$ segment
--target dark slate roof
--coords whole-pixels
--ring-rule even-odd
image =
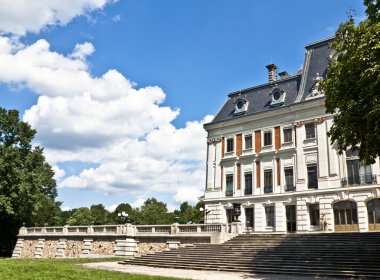
[[[304,102],[306,97],[310,94],[317,71],[322,77],[326,77],[326,71],[331,50],[328,46],[333,39],[334,38],[330,38],[308,45],[304,48],[308,49],[309,59],[306,55],[304,67],[301,74],[278,80],[272,83],[268,83],[246,89],[229,94],[228,99],[211,123],[215,123],[225,121],[271,110],[275,110],[282,107],[291,105],[295,103]],[[286,92],[286,97],[283,105],[278,107],[271,107],[270,104],[272,99],[270,94],[275,87]],[[239,97],[245,98],[249,103],[246,113],[243,115],[234,115],[234,111],[235,107],[234,102]]]
[[[235,107],[234,102],[238,97],[242,97],[246,99],[249,103],[247,111],[245,115],[248,115],[261,112],[276,109],[270,106],[271,100],[272,100],[270,94],[274,88],[278,88],[286,92],[286,97],[284,103],[281,107],[289,105],[293,103],[299,89],[301,79],[301,75],[297,75],[281,80],[277,80],[276,82],[255,87],[251,88],[241,91],[230,94],[229,98],[212,122],[217,122],[239,117],[234,115],[234,111]]]

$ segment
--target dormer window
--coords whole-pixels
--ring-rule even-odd
[[[270,94],[272,99],[270,105],[272,107],[280,106],[284,103],[286,95],[286,92],[277,88],[275,88]]]
[[[239,98],[235,100],[234,104],[235,106],[234,115],[241,115],[246,113],[248,108],[248,105],[249,103],[247,99],[240,97]]]

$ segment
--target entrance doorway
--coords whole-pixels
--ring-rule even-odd
[[[334,219],[335,231],[358,231],[357,206],[355,202],[351,201],[342,201],[338,202],[333,205],[334,213]]]
[[[252,208],[245,208],[245,216],[246,226],[246,230],[250,232],[251,231],[253,231],[254,225],[254,209]]]
[[[296,206],[294,205],[286,205],[286,216],[287,232],[295,232],[296,230]]]
[[[380,199],[378,198],[370,200],[367,203],[368,221],[369,229],[370,231],[379,230],[380,230]]]

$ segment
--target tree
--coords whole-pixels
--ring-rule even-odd
[[[102,225],[109,224],[110,221],[108,219],[109,213],[105,208],[103,204],[99,204],[95,205],[92,205],[90,208],[91,215],[93,218],[93,224],[98,225]]]
[[[336,142],[340,153],[348,149],[359,149],[359,158],[373,164],[376,157],[380,155],[380,40],[380,0],[365,0],[364,4],[368,7],[366,11],[368,18],[355,27],[353,20],[341,24],[335,35],[335,39],[331,46],[337,53],[337,58],[329,63],[326,79],[321,84],[321,89],[326,93],[326,112],[334,115],[334,122],[328,134],[331,138],[331,143]]]
[[[200,202],[195,206],[190,205],[188,202],[183,202],[180,206],[180,210],[176,210],[174,211],[174,215],[179,217],[179,223],[184,224],[188,223],[189,222],[195,223],[199,223],[203,221],[204,219],[203,214],[204,213],[199,210],[200,208],[205,206]]]
[[[124,223],[118,215],[120,213],[124,212],[128,214],[131,218],[133,216],[133,212],[134,212],[130,204],[126,203],[120,203],[112,213],[110,213],[109,219],[113,224],[117,224]]]
[[[70,226],[77,225],[90,225],[94,223],[94,217],[93,217],[90,209],[86,207],[79,207],[81,208],[74,209],[74,211],[70,218],[67,221],[67,222]]]
[[[19,120],[19,114],[17,110],[6,110],[0,107],[0,224],[0,239],[7,240],[11,243],[15,241],[16,235],[19,227],[24,223],[28,226],[36,225],[40,226],[46,223],[46,221],[42,221],[41,216],[46,216],[45,206],[56,208],[54,199],[57,195],[56,184],[54,177],[54,173],[51,167],[45,160],[43,153],[43,149],[39,147],[32,147],[31,143],[36,133],[28,124]]]
[[[174,221],[174,217],[173,213],[168,213],[167,205],[165,203],[157,201],[155,198],[150,198],[145,201],[141,208],[136,210],[132,212],[132,222],[135,224],[145,225],[164,224],[172,224]]]

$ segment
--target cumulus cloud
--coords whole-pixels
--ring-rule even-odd
[[[81,15],[86,15],[95,10],[102,9],[109,3],[116,1],[112,0],[32,0],[0,0],[0,32],[4,34],[24,35],[28,32],[37,33],[46,26],[59,25],[65,25],[71,21],[74,18]]]
[[[164,106],[165,94],[161,88],[154,86],[139,88],[116,70],[110,70],[96,78],[89,72],[87,59],[96,49],[89,43],[76,45],[72,53],[66,56],[51,50],[47,40],[39,40],[30,45],[23,46],[5,37],[0,37],[0,82],[27,87],[39,95],[37,103],[25,112],[23,118],[38,131],[36,141],[45,148],[45,154],[48,161],[56,167],[59,188],[77,188],[97,190],[106,193],[127,193],[136,197],[140,197],[159,192],[172,196],[175,202],[191,201],[196,202],[197,197],[201,195],[204,187],[206,135],[202,125],[213,118],[207,115],[203,120],[187,122],[183,128],[177,128],[171,123],[179,115],[179,110]],[[80,173],[65,177],[65,171],[59,167],[62,163],[75,161],[93,163],[95,167],[85,168]]]

